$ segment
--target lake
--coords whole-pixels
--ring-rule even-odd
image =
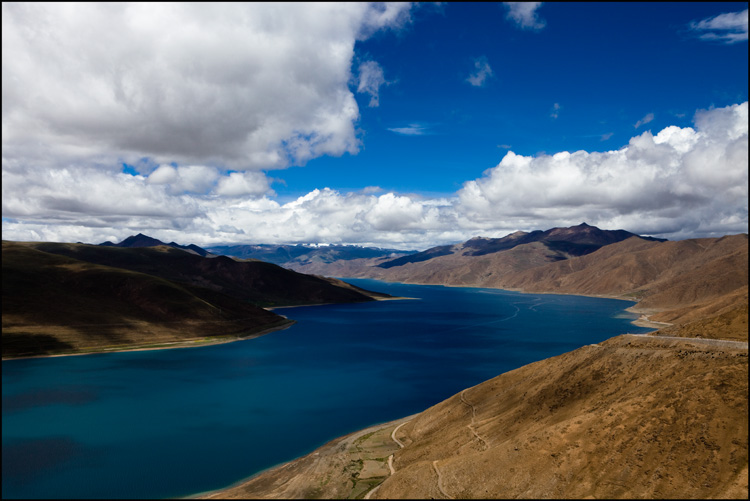
[[[346,279],[360,287],[417,299],[279,309],[278,313],[298,321],[291,328],[254,339],[206,347],[6,361],[2,362],[2,493],[6,498],[158,498],[183,496],[224,487],[264,469],[308,453],[333,438],[376,424],[419,412],[468,387],[515,368],[627,332],[640,333],[651,331],[629,323],[638,316],[624,311],[632,302],[575,296],[526,294],[490,289],[395,284],[363,279]]]

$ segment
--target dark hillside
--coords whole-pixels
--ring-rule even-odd
[[[67,353],[167,342],[177,342],[207,337],[241,337],[289,324],[287,320],[261,308],[209,289],[182,285],[151,275],[82,261],[37,250],[31,246],[3,241],[2,278],[2,343],[3,357]]]
[[[37,243],[33,246],[41,251],[70,257],[91,263],[115,267],[148,274],[184,284],[206,288],[261,306],[272,306],[310,304],[336,302],[355,302],[372,300],[372,297],[352,289],[339,287],[322,278],[298,273],[273,264],[259,261],[240,261],[224,256],[206,258],[166,246],[154,247],[124,248],[78,244],[52,243]]]

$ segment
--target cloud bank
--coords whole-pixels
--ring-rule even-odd
[[[94,167],[49,169],[43,166],[28,166],[22,171],[3,171],[3,238],[12,240],[117,241],[140,231],[166,241],[204,245],[219,243],[281,243],[296,242],[347,243],[417,249],[461,241],[479,235],[498,237],[515,231],[574,225],[583,221],[606,229],[621,229],[674,239],[723,235],[748,231],[748,102],[721,108],[697,111],[693,127],[668,126],[654,135],[650,130],[634,137],[620,149],[601,152],[560,152],[553,155],[523,156],[508,150],[498,165],[487,170],[479,179],[467,180],[455,194],[437,199],[366,189],[346,194],[324,187],[284,204],[275,201],[263,175],[246,171],[223,176],[205,166],[174,167],[163,163],[149,175],[130,175]]]
[[[61,168],[70,164],[122,161],[133,164],[146,155],[157,164],[210,165],[237,170],[275,169],[302,163],[319,156],[358,152],[360,145],[355,126],[360,112],[349,86],[355,42],[381,30],[398,28],[408,23],[410,4],[327,3],[313,4],[235,3],[216,8],[207,4],[149,3],[34,4],[4,3],[2,7],[3,47],[3,166],[22,162]],[[376,62],[360,67],[360,90],[369,93],[377,105],[377,89],[383,82]]]

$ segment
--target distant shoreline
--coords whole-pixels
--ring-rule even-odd
[[[646,310],[638,310],[638,300],[615,295],[574,293],[549,291],[543,292],[494,287],[467,285],[437,284],[410,282],[406,282],[390,281],[378,278],[360,277],[336,277],[341,280],[354,279],[364,279],[380,281],[386,283],[408,285],[415,285],[438,286],[456,288],[477,288],[488,289],[511,292],[517,292],[523,294],[536,294],[553,295],[576,296],[627,301],[636,303],[624,310],[634,314],[639,314],[640,317],[631,321],[632,324],[639,327],[658,329],[672,325],[674,324],[649,320]],[[659,313],[661,310],[657,308],[650,308],[648,311],[649,314]],[[378,299],[378,300],[401,299],[420,299],[418,298],[407,298],[395,297],[391,298]]]

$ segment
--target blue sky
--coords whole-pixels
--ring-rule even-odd
[[[387,190],[450,193],[497,163],[509,148],[522,155],[580,150],[601,151],[623,147],[636,132],[650,129],[657,131],[669,125],[690,126],[696,109],[725,106],[746,101],[748,88],[747,44],[705,43],[687,29],[688,24],[720,13],[742,11],[742,4],[684,3],[547,3],[538,9],[538,17],[547,22],[542,30],[522,30],[506,19],[504,6],[494,3],[424,5],[413,14],[413,24],[397,34],[384,32],[357,45],[359,57],[374,57],[383,67],[385,80],[395,82],[380,88],[378,107],[368,108],[369,95],[357,94],[365,145],[357,155],[313,160],[306,169],[290,169],[283,174],[287,187],[273,185],[277,192],[298,195],[317,188],[322,172],[330,172],[328,187],[347,190],[375,184]],[[491,66],[492,73],[479,88],[466,82],[481,57]],[[422,135],[404,136],[388,130],[392,128],[407,128],[413,124],[423,127]],[[652,113],[653,120],[636,130],[635,123]]]
[[[3,5],[3,239],[102,242],[142,232],[164,240],[195,244],[325,242],[415,248],[582,222],[674,239],[747,232],[747,3],[698,3],[388,4],[106,5]]]

